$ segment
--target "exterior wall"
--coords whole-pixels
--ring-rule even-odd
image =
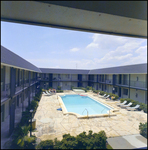
[[[10,82],[10,67],[6,66],[6,70],[4,71],[6,71],[5,78],[5,84],[11,83]]]
[[[130,98],[136,101],[138,101],[144,103],[145,103],[145,91],[133,89],[130,89]],[[137,92],[137,96],[136,98],[136,94]]]
[[[94,81],[97,81],[97,75],[94,75]]]
[[[53,88],[57,89],[58,83],[59,82],[53,82],[52,84]]]
[[[146,82],[146,77],[145,79],[146,74],[131,74],[131,80],[133,81],[137,81],[137,77],[138,77],[138,81],[141,81]]]
[[[131,74],[131,79],[130,84],[131,86],[140,87],[144,87],[144,88],[148,86],[146,85],[147,81],[147,75],[145,74]],[[137,78],[138,76],[138,80],[137,82]]]
[[[129,88],[123,88],[122,86],[121,91],[121,97],[124,98],[128,98],[129,92]],[[125,95],[123,92],[124,89],[128,89],[128,95]]]
[[[88,75],[82,75],[82,81],[88,81]]]
[[[5,109],[4,114],[4,120],[5,122],[5,118],[8,117],[9,113],[9,100],[6,101],[2,103],[1,104],[2,107],[3,103],[5,108],[3,109]],[[2,119],[2,118],[1,117],[1,119]]]
[[[78,75],[76,74],[72,74],[71,79],[75,81],[76,80],[78,80]]]
[[[83,82],[82,86],[83,84],[83,87],[87,87],[88,85],[88,83],[87,82]]]
[[[113,86],[111,85],[106,85],[107,87],[107,91],[108,93],[112,93],[112,90]]]
[[[62,82],[62,85],[61,89],[64,90],[70,90],[71,88],[71,82]]]

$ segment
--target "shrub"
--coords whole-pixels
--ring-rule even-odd
[[[57,93],[63,93],[63,90],[56,90]]]
[[[139,127],[140,133],[140,134],[146,138],[147,138],[147,122],[145,123],[140,123]]]
[[[63,135],[63,139],[60,141],[58,141],[56,137],[56,139],[53,140],[55,141],[49,140],[43,141],[39,143],[36,147],[38,149],[44,149],[42,148],[51,149],[49,148],[56,149],[106,149],[106,138],[107,140],[106,133],[103,131],[98,132],[100,133],[94,133],[93,135],[91,129],[88,134],[87,136],[86,133],[87,132],[83,132],[76,136],[77,137],[72,136],[69,134],[65,134]]]
[[[91,86],[87,86],[86,89],[88,90],[92,90],[92,87]]]
[[[115,100],[119,98],[119,96],[115,94],[112,94],[112,96],[116,97],[112,100]]]
[[[57,86],[57,90],[61,90],[61,86]]]
[[[31,126],[22,126],[22,128],[19,124],[15,129],[14,131],[12,145],[11,145],[12,147],[18,149],[16,148],[23,149],[30,149],[34,148],[34,145],[36,141],[36,137],[28,137],[27,135],[29,131],[30,127]]]
[[[101,90],[100,95],[104,95],[105,93],[106,92],[102,91]]]
[[[36,138],[35,136],[29,137],[27,135],[30,129],[29,119],[31,119],[30,109],[34,109],[34,113],[36,110],[38,105],[38,101],[34,100],[29,104],[31,105],[27,107],[25,112],[22,112],[22,117],[20,123],[18,123],[16,128],[15,128],[12,136],[13,140],[11,146],[11,148],[16,149],[33,149],[35,148]],[[42,90],[40,89],[38,93],[34,96],[37,97],[40,101],[41,95]]]
[[[32,100],[30,105],[30,109],[35,110],[37,109],[38,105],[38,101]]]
[[[42,141],[37,145],[36,149],[53,149],[54,145],[53,146],[53,141],[51,140],[44,140],[46,141]]]
[[[139,110],[143,110],[146,114],[147,112],[147,105],[143,103],[140,103],[140,104]]]
[[[40,100],[40,98],[36,96],[35,95],[34,100],[39,102]]]

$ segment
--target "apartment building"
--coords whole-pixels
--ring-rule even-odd
[[[81,87],[92,86],[94,89],[116,94],[117,95],[121,98],[130,98],[140,102],[148,104],[147,103],[147,64],[145,63],[143,64],[131,65],[115,67],[105,68],[101,69],[87,70],[69,69],[65,69],[41,68],[39,69],[43,72],[40,74],[41,78],[40,86],[45,89],[49,87],[57,88],[57,86],[61,86],[62,91],[63,90],[70,90],[72,86],[77,87]]]
[[[9,134],[11,134],[13,130],[16,125],[20,120],[22,116],[22,112],[26,110],[24,109],[29,105],[33,98],[33,97],[37,91],[38,82],[39,82],[37,79],[37,75],[40,71],[41,73],[40,69],[30,63],[14,53],[2,46],[1,47],[1,134],[2,136],[6,136]],[[7,125],[7,131],[5,131],[6,127]]]
[[[71,90],[71,87],[81,87],[92,86],[94,89],[116,94],[121,98],[130,98],[137,101],[147,104],[147,63],[142,64],[122,66],[114,67],[99,69],[88,70],[76,69],[66,69],[44,68],[39,68],[35,66],[9,50],[2,46],[1,47],[1,135],[6,136],[6,132],[10,132],[8,133],[11,134],[15,126],[20,120],[22,116],[21,114],[30,103],[33,98],[37,92],[38,88],[42,88],[46,89],[50,87],[57,89],[57,86],[61,86],[61,90]],[[8,131],[3,130],[3,126],[8,126]]]
[[[52,87],[56,89],[57,89],[57,86],[61,86],[61,89],[64,90],[71,90],[72,85],[74,87],[85,87],[89,84],[87,84],[88,80],[88,74],[89,70],[85,70],[71,69],[60,69],[44,68],[40,68],[40,69],[42,72],[42,74],[40,74],[41,81],[40,83],[42,88]]]

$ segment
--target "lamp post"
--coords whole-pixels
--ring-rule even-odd
[[[33,110],[30,110],[31,116],[31,122],[30,120],[31,124],[30,133],[30,138],[32,135],[32,116]]]

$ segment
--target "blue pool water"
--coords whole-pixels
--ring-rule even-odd
[[[88,111],[88,115],[103,114],[108,114],[107,110],[108,111],[112,109],[112,108],[99,102],[98,102],[87,96],[73,95],[64,95],[66,96],[61,96],[62,99],[68,112],[74,112],[81,115],[87,115],[87,111],[85,109],[89,110]]]

